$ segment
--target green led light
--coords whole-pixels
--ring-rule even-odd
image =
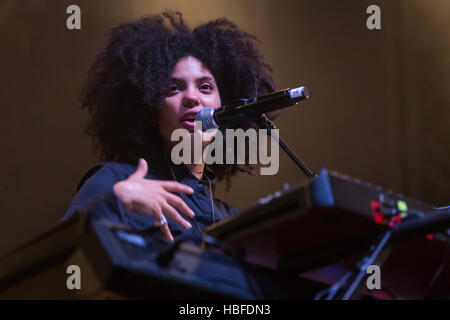
[[[408,209],[408,207],[405,201],[399,200],[398,199],[397,204],[398,208],[400,212],[406,212]]]

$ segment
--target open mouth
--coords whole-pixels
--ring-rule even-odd
[[[183,126],[193,130],[195,125],[195,120],[197,120],[193,117],[187,117],[182,119],[182,124]]]
[[[181,121],[183,125],[184,126],[189,128],[187,129],[192,129],[194,128],[197,115],[200,110],[200,108],[196,109],[191,109],[185,112],[183,116]]]

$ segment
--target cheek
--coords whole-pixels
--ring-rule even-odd
[[[161,110],[162,113],[170,115],[176,112],[176,108],[177,102],[175,98],[173,97],[168,97],[170,98],[165,98],[164,101],[163,106]]]
[[[157,125],[161,131],[165,131],[164,130],[167,125],[166,122],[167,116],[165,112],[165,106],[161,106],[163,107],[157,111],[155,117]]]
[[[172,100],[168,99],[166,99],[161,109],[159,110],[158,115],[158,120],[161,121],[166,122],[170,122],[174,119],[177,112],[177,110],[174,106],[174,104]]]
[[[218,108],[221,107],[221,101],[220,96],[221,95],[217,94],[213,102],[213,104],[214,108]]]
[[[173,99],[166,98],[163,105],[161,109],[159,109],[156,115],[156,120],[161,132],[167,134],[172,132],[175,127],[177,127],[178,111],[174,104]]]

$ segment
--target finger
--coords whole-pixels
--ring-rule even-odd
[[[174,240],[173,236],[172,235],[167,222],[165,224],[160,226],[162,232],[164,236],[169,242],[173,242]]]
[[[139,160],[137,168],[135,172],[130,175],[130,177],[135,178],[144,178],[147,174],[148,170],[148,166],[146,161],[142,158],[139,158]]]
[[[179,192],[187,194],[193,194],[194,192],[194,190],[190,187],[181,183],[174,181],[160,181],[161,186],[167,191],[170,192]]]
[[[175,222],[181,226],[189,230],[190,229],[192,228],[192,225],[186,220],[181,217],[177,211],[173,207],[168,204],[162,208],[165,214],[169,217]]]
[[[174,207],[178,208],[179,209],[188,216],[192,218],[196,217],[195,216],[195,214],[183,200],[179,197],[170,193],[167,193],[167,202]]]

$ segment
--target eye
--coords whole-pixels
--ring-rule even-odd
[[[171,84],[169,87],[169,89],[171,92],[180,90],[177,84]]]
[[[200,86],[200,90],[205,91],[209,91],[213,90],[213,86],[211,84],[207,83],[202,83]]]

